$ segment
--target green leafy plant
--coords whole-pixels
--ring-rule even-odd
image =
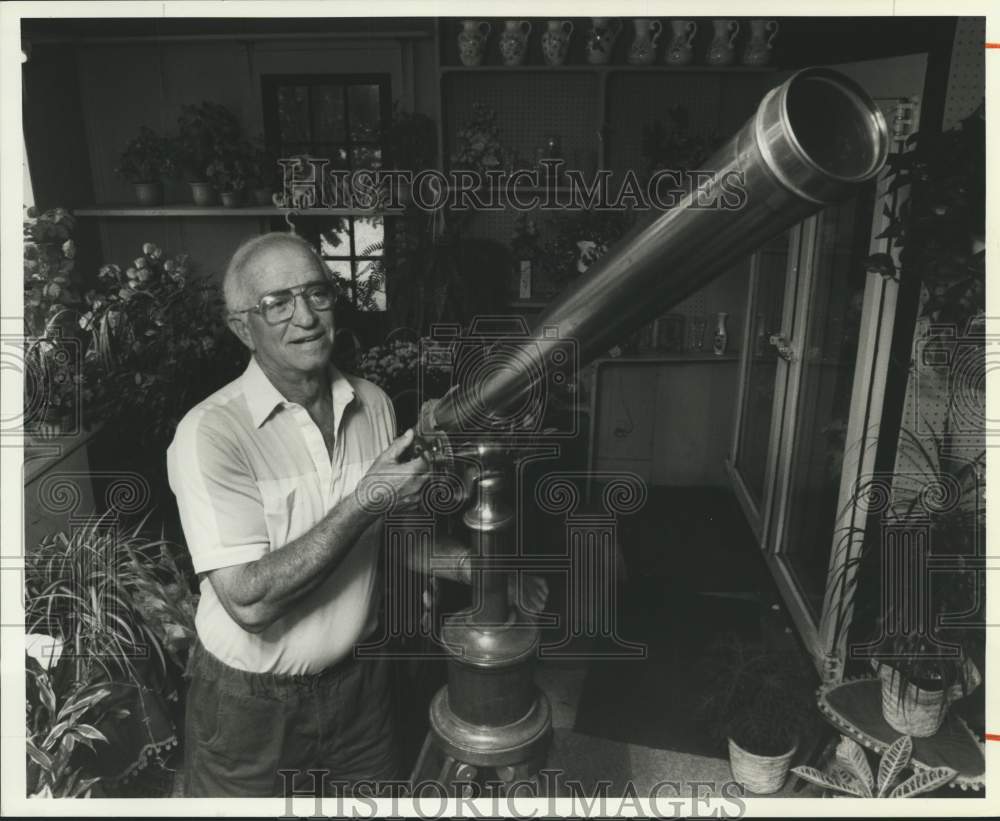
[[[201,399],[238,375],[247,357],[236,339],[227,331],[222,316],[222,299],[218,286],[196,273],[186,255],[168,256],[154,243],[144,243],[141,254],[126,268],[110,263],[99,270],[97,287],[85,295],[88,310],[81,316],[80,325],[89,335],[85,358],[83,400],[88,415],[116,422],[121,436],[150,445],[165,447],[182,415]]]
[[[437,159],[437,128],[433,119],[418,112],[408,112],[402,109],[398,100],[394,102],[391,124],[386,133],[385,146],[388,158],[394,168],[400,170],[410,171],[414,174],[434,167]]]
[[[72,236],[76,224],[73,215],[65,209],[59,208],[40,213],[34,208],[28,208],[23,223],[25,358],[25,427],[30,429],[41,423],[54,423],[77,410],[81,367],[81,348],[76,321],[82,303],[79,280],[75,267],[77,249]]]
[[[685,172],[699,169],[701,165],[722,142],[718,135],[703,136],[690,134],[690,120],[688,110],[679,104],[668,108],[667,115],[668,125],[659,119],[646,124],[642,128],[641,143],[641,152],[648,174],[663,169]]]
[[[96,752],[98,744],[107,744],[107,737],[95,726],[110,714],[115,720],[128,717],[128,710],[109,707],[110,688],[101,683],[73,680],[61,691],[58,687],[55,668],[59,665],[59,656],[33,657],[30,648],[25,660],[26,676],[27,714],[26,718],[27,790],[29,796],[39,798],[88,797],[100,777],[85,777],[84,767],[77,764],[75,753],[79,745]],[[27,640],[48,639],[47,650],[58,648],[58,644],[46,636],[28,635]]]
[[[241,192],[248,187],[254,177],[253,156],[251,148],[247,144],[218,145],[216,156],[208,165],[206,169],[206,178],[219,193]]]
[[[749,753],[773,756],[784,754],[806,733],[814,727],[817,714],[813,696],[814,675],[807,662],[786,650],[768,650],[762,643],[746,641],[734,635],[726,635],[717,640],[700,665],[703,677],[707,684],[697,706],[698,714],[706,721],[713,739],[722,747],[730,738]]]
[[[221,104],[206,101],[196,105],[183,105],[178,120],[178,134],[175,144],[175,150],[179,167],[186,180],[193,182],[206,182],[208,167],[217,158],[224,147],[238,144],[241,137],[241,127],[239,121],[231,111]]]
[[[909,187],[909,195],[896,212],[885,206],[889,224],[878,238],[890,240],[893,249],[899,249],[899,270],[891,254],[882,252],[867,258],[867,267],[888,277],[916,280],[925,288],[922,312],[935,323],[953,324],[963,333],[972,318],[982,314],[985,304],[985,248],[977,249],[972,242],[985,236],[985,119],[982,107],[954,128],[942,133],[916,133],[906,140],[911,150],[889,155],[890,192]]]
[[[540,277],[540,289],[542,293],[558,291],[599,259],[632,228],[635,221],[635,214],[629,211],[615,212],[588,210],[562,212],[547,221],[544,230],[545,239],[540,242],[541,251],[537,258]]]
[[[131,716],[139,731],[122,734],[141,746],[154,745],[162,739],[154,734],[151,709],[162,724],[167,713],[165,703],[178,697],[181,676],[194,633],[194,597],[191,591],[191,573],[185,571],[177,557],[179,548],[163,539],[151,539],[143,535],[144,520],[127,529],[109,516],[49,537],[28,552],[25,563],[25,622],[41,671],[29,666],[34,689],[29,689],[28,729],[36,750],[28,752],[42,773],[36,777],[54,793],[86,788],[94,780],[80,778],[80,758],[72,758],[77,742],[98,742],[118,733],[117,723]],[[99,761],[90,755],[82,764],[85,771],[100,770]]]
[[[173,141],[158,134],[146,126],[141,126],[138,135],[129,140],[120,156],[116,172],[131,183],[149,183],[158,182],[175,174],[175,168],[173,154]]]
[[[247,157],[247,173],[249,185],[254,188],[272,188],[276,185],[278,164],[275,159],[260,142],[250,146]]]
[[[951,781],[958,774],[954,769],[943,767],[916,770],[904,779],[904,775],[910,768],[912,753],[912,739],[908,736],[902,736],[886,749],[880,760],[876,777],[872,772],[864,749],[851,738],[843,735],[837,747],[835,758],[830,767],[825,773],[808,766],[793,767],[791,771],[801,778],[823,788],[835,795],[864,798],[908,798],[937,789]]]

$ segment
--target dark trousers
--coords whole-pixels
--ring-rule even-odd
[[[250,673],[232,668],[213,656],[198,642],[192,652],[185,722],[185,795],[189,797],[282,796],[293,790],[312,790],[315,783],[307,770],[325,770],[329,781],[354,783],[361,780],[384,781],[398,777],[388,659],[347,659],[322,673],[302,676]],[[279,770],[296,771],[283,777]]]

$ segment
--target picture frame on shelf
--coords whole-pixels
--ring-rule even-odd
[[[655,320],[653,337],[655,350],[662,353],[682,353],[684,349],[684,341],[685,319],[684,315],[679,313],[668,313]]]

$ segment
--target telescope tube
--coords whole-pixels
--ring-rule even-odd
[[[878,174],[887,159],[889,140],[884,116],[864,90],[848,78],[827,68],[804,69],[769,91],[749,121],[704,165],[715,172],[714,180],[700,191],[687,194],[675,207],[636,227],[558,296],[537,321],[530,338],[509,353],[509,367],[494,367],[459,385],[439,401],[433,411],[433,427],[446,433],[469,430],[472,415],[502,417],[505,409],[519,404],[546,367],[542,359],[552,355],[560,341],[576,340],[579,366],[587,364],[624,336],[647,323],[725,271],[729,266],[777,235],[826,206],[838,202]],[[747,197],[738,210],[700,207],[699,203],[718,201],[726,192],[722,182],[739,174]]]

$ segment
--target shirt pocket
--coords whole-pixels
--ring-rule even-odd
[[[261,495],[268,539],[272,550],[277,549],[300,536],[312,527],[319,520],[314,515],[307,490],[303,488],[301,476],[257,482]]]

